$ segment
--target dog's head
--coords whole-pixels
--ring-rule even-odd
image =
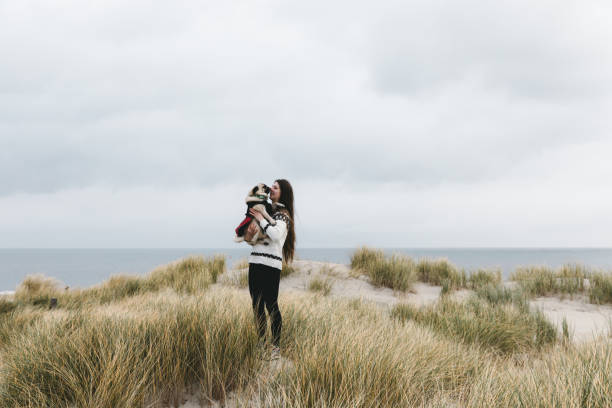
[[[270,191],[270,188],[266,185],[262,183],[259,183],[251,189],[247,197],[247,201],[262,200],[266,200]]]

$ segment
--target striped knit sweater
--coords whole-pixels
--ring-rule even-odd
[[[282,251],[283,247],[291,220],[284,210],[280,209],[285,206],[279,203],[275,203],[278,209],[271,217],[276,221],[276,225],[271,225],[265,218],[259,223],[266,235],[263,241],[253,246],[252,251],[248,259],[249,263],[261,264],[273,267],[278,269],[282,269]]]

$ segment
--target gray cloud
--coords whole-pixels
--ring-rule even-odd
[[[7,57],[0,66],[0,194],[7,206],[21,205],[15,197],[47,195],[60,202],[65,191],[84,191],[78,203],[104,196],[87,193],[92,189],[123,191],[121,198],[142,202],[126,191],[152,188],[151,201],[160,200],[164,191],[202,189],[212,192],[225,185],[243,186],[280,177],[311,186],[306,195],[316,195],[318,184],[350,189],[339,198],[337,212],[354,200],[380,194],[385,184],[415,194],[442,189],[414,211],[423,219],[438,200],[468,199],[473,187],[516,182],[516,178],[548,181],[550,168],[559,171],[557,153],[607,140],[612,129],[609,121],[612,62],[610,46],[609,9],[599,3],[557,2],[480,2],[382,1],[373,10],[371,2],[299,3],[232,2],[213,4],[187,1],[181,4],[67,1],[61,4],[2,2],[3,23],[0,29],[0,52]],[[443,228],[432,220],[449,209],[436,207],[422,231]],[[474,195],[495,203],[495,194],[477,190]],[[495,215],[517,221],[517,213],[507,209]],[[388,225],[407,209],[390,210]],[[573,185],[579,185],[589,176],[580,172]],[[131,226],[136,230],[152,222],[151,218]],[[510,190],[519,195],[522,190],[513,183]],[[353,235],[338,233],[347,243]],[[562,154],[563,160],[571,161],[571,154]],[[239,203],[243,193],[236,187]]]
[[[411,3],[411,7],[399,7],[392,13],[384,13],[374,28],[370,51],[373,78],[383,92],[410,94],[435,91],[458,82],[468,81],[485,87],[491,92],[500,92],[522,99],[541,98],[549,100],[608,97],[611,89],[612,50],[606,44],[610,34],[609,25],[605,23],[611,17],[612,10],[597,3],[586,4],[579,2],[539,2],[517,1],[502,3],[467,1],[454,3],[417,1]]]

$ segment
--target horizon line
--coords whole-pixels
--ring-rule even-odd
[[[362,245],[356,246],[344,246],[332,247],[328,246],[322,247],[311,246],[303,247],[297,247],[296,252],[300,249],[357,249],[365,246],[374,249],[411,249],[418,250],[441,249],[540,249],[612,249],[612,246],[436,246],[414,247]],[[237,250],[242,248],[232,247],[0,247],[0,250]]]

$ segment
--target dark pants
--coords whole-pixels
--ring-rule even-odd
[[[271,321],[272,341],[274,345],[280,346],[280,339],[282,324],[282,317],[277,303],[279,288],[281,270],[266,265],[250,263],[249,266],[249,291],[251,296],[255,319],[260,339],[265,339],[266,335],[267,323],[264,306],[270,316]]]

